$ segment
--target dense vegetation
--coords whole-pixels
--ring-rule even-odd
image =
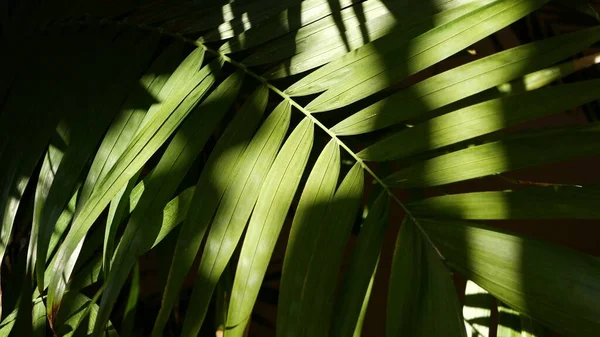
[[[573,79],[572,75],[596,64],[600,56],[592,51],[600,36],[596,11],[585,1],[511,0],[312,0],[172,1],[143,4],[96,1],[8,1],[3,4],[0,103],[0,244],[2,300],[0,336],[215,336],[266,335],[248,328],[261,317],[252,314],[258,300],[276,304],[276,315],[268,316],[278,336],[373,336],[363,325],[366,311],[378,309],[387,336],[549,336],[551,330],[564,336],[596,336],[600,330],[600,260],[587,253],[502,227],[502,222],[519,220],[522,228],[545,221],[592,220],[600,218],[600,189],[568,163],[600,155],[600,128],[595,122],[570,125],[531,124],[600,99],[600,78]],[[574,30],[482,56],[472,46],[546,6],[557,6],[581,22]],[[514,178],[509,173],[524,169],[546,171],[551,163],[567,163],[566,182]],[[386,275],[387,308],[369,308],[370,297],[379,275]],[[391,264],[379,263],[389,233],[398,234]],[[452,275],[469,279],[465,287],[455,286]],[[275,283],[275,295],[265,295]],[[587,230],[572,235],[587,237]]]

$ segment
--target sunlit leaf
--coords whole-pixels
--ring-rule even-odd
[[[499,89],[506,92],[510,90],[511,84],[505,83],[538,69],[548,66],[583,49],[600,39],[600,28],[592,28],[539,41],[509,49],[455,68],[429,78],[376,103],[347,118],[332,128],[335,133],[341,135],[351,135],[374,131],[406,120],[441,107],[492,87],[502,85]],[[522,79],[522,83],[513,83],[516,87],[521,86],[528,90],[532,90],[568,74],[581,66],[569,61],[561,67],[553,67]],[[588,61],[594,63],[595,57]]]
[[[434,186],[501,173],[520,168],[529,167],[546,163],[558,162],[577,157],[594,155],[600,153],[600,143],[597,136],[599,129],[595,126],[590,127],[570,128],[546,135],[536,136],[515,137],[504,140],[471,147],[439,156],[434,158],[416,163],[387,177],[385,181],[397,187],[405,187]]]
[[[232,290],[226,326],[228,336],[242,336],[245,326],[244,322],[248,320],[258,294],[263,279],[289,208],[305,168],[312,147],[314,129],[313,122],[306,117],[297,126],[284,144],[269,171],[268,178],[262,187],[247,230],[240,254]]]
[[[240,160],[264,112],[267,102],[268,92],[266,87],[261,86],[252,93],[250,97],[230,123],[212,152],[201,174],[191,201],[192,208],[180,231],[162,300],[161,307],[153,329],[153,334],[160,337],[165,325],[183,282],[196,256],[202,240],[217,207],[228,186],[233,182],[240,165]],[[194,207],[199,204],[203,207]]]
[[[307,109],[314,111],[325,111],[341,107],[357,101],[379,91],[396,82],[430,66],[467,47],[477,41],[528,14],[544,4],[547,0],[499,0],[471,12],[455,20],[435,28],[405,43],[394,43],[384,38],[366,45],[319,69],[294,84],[285,91],[293,95],[304,95],[327,90],[308,105]],[[393,63],[386,64],[380,55],[394,55]],[[398,60],[398,54],[402,55],[403,59]]]
[[[600,211],[596,206],[600,201],[600,190],[595,186],[585,186],[583,187],[544,187],[523,189],[515,191],[492,191],[447,195],[429,198],[409,203],[408,207],[415,216],[419,216],[452,219],[498,220],[509,219],[587,219],[600,218]]]
[[[98,328],[103,326],[108,319],[109,314],[126,279],[138,256],[150,249],[155,241],[161,228],[161,219],[160,214],[209,138],[237,96],[243,80],[243,74],[235,73],[227,78],[199,105],[193,110],[172,139],[156,167],[146,180],[145,189],[127,225],[124,233],[116,250],[109,275],[105,283],[106,287],[100,306],[95,333],[99,333]]]
[[[317,239],[316,234],[324,223],[327,208],[336,190],[340,168],[340,156],[339,147],[335,141],[331,140],[325,147],[318,158],[305,184],[296,210],[288,240],[283,266],[279,295],[276,333],[283,335],[290,334],[300,329],[298,317],[301,309],[300,303],[303,297],[304,280],[313,255],[308,253],[313,249]]]
[[[246,149],[239,164],[239,168],[234,179],[225,192],[213,220],[199,267],[198,274],[190,300],[183,326],[182,336],[196,336],[205,317],[215,287],[223,271],[230,259],[238,243],[259,195],[260,188],[263,184],[280,147],[289,126],[291,116],[291,106],[286,102],[282,102],[274,110],[261,126]]]
[[[143,128],[134,138],[128,148],[120,158],[96,190],[92,194],[85,205],[81,206],[66,237],[57,254],[59,263],[54,266],[48,294],[48,305],[49,315],[52,319],[63,295],[82,241],[90,227],[102,211],[120,190],[127,184],[129,180],[176,129],[183,120],[191,111],[213,83],[215,79],[213,71],[217,71],[221,62],[218,60],[206,66],[200,71],[194,74],[191,79],[171,92],[168,98],[157,110]],[[192,69],[200,66],[192,62],[187,66]],[[151,108],[146,117],[151,114]]]
[[[361,158],[368,161],[387,161],[436,149],[503,129],[521,123],[574,107],[600,98],[599,88],[600,80],[578,82],[571,84],[541,89],[491,100],[467,107],[432,119],[397,133],[370,146],[358,153]]]
[[[364,13],[359,16],[358,20],[365,21],[356,23],[352,20],[359,11],[354,6],[340,12],[342,19],[337,22],[332,18],[327,29],[320,29],[325,20],[321,20],[298,31],[295,36],[282,37],[263,47],[256,53],[250,56],[243,62],[253,64],[270,60],[277,60],[286,56],[290,57],[262,75],[269,79],[275,79],[298,74],[322,65],[341,57],[347,53],[379,38],[387,37],[388,41],[400,41],[412,38],[432,28],[449,22],[477,8],[496,0],[462,1],[450,1],[431,4],[427,2],[401,3],[388,3],[384,6],[377,6],[378,2],[371,0],[361,5]],[[262,56],[269,51],[271,45],[280,46],[277,50],[271,52],[268,56]],[[339,27],[342,23],[346,29],[341,34]],[[303,39],[305,32],[314,33]],[[296,48],[288,47],[292,42]],[[319,28],[318,32],[314,32],[315,28]]]
[[[590,256],[559,246],[528,237],[520,236],[478,224],[425,219],[419,221],[450,265],[466,277],[474,281],[500,300],[516,310],[535,319],[562,334],[570,336],[587,336],[595,334],[600,328],[599,310],[600,286],[597,281],[600,276],[600,261]]]

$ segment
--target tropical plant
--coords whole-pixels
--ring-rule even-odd
[[[544,6],[549,0],[438,0],[432,1],[326,0],[238,0],[227,2],[161,2],[142,6],[90,1],[5,1],[2,33],[0,104],[0,249],[3,297],[0,335],[44,336],[47,329],[57,336],[150,334],[213,335],[217,329],[226,336],[244,336],[278,240],[286,246],[277,295],[277,336],[360,336],[391,212],[403,215],[404,221],[389,226],[400,228],[391,269],[385,323],[387,336],[468,336],[544,335],[546,327],[567,336],[596,336],[600,330],[600,261],[590,255],[495,226],[493,220],[534,219],[598,219],[600,195],[595,185],[520,183],[481,188],[456,183],[502,177],[505,172],[600,154],[600,129],[597,124],[536,128],[522,127],[525,123],[600,99],[600,79],[557,84],[562,78],[598,62],[594,54],[563,62],[600,41],[600,26],[592,26],[493,53],[430,76],[422,71],[455,58],[476,43]],[[138,304],[141,279],[155,277],[154,288],[161,293],[160,310],[148,311]],[[462,310],[451,272],[469,279]],[[139,260],[154,253],[155,274],[144,276]],[[592,17],[596,13],[582,1],[563,3]],[[451,193],[439,193],[447,185],[463,187]],[[498,329],[490,322],[497,310]],[[185,307],[183,320],[174,313]]]

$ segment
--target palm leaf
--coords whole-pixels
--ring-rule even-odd
[[[146,5],[64,2],[65,7],[33,3],[6,9],[24,20],[0,20],[7,55],[0,56],[2,75],[0,86],[0,257],[6,258],[2,276],[7,302],[0,333],[43,335],[46,323],[54,335],[121,335],[214,334],[243,336],[255,329],[266,300],[277,304],[276,333],[283,336],[360,336],[384,274],[385,236],[404,217],[391,266],[385,329],[387,335],[452,336],[503,334],[542,336],[546,331],[540,324],[572,336],[589,336],[598,331],[598,260],[570,249],[466,220],[563,219],[598,220],[596,186],[580,185],[505,189],[484,185],[489,176],[599,155],[598,126],[582,125],[530,130],[525,125],[597,100],[598,80],[581,81],[574,73],[597,63],[597,54],[581,55],[574,61],[564,60],[588,50],[600,39],[596,26],[521,45],[467,63],[461,52],[546,6],[547,0],[326,1],[322,0],[256,0],[225,2],[216,0],[202,4],[183,2]],[[134,315],[146,314],[144,260],[168,252],[159,265],[165,276],[154,289],[162,298],[152,332]],[[469,278],[462,314],[450,276],[453,270]],[[500,301],[498,326],[491,320],[495,296]],[[422,198],[404,199],[406,188]],[[280,294],[265,295],[274,282]],[[436,65],[448,70],[430,77]],[[484,187],[469,189],[475,178]],[[593,16],[579,4],[571,7]],[[388,227],[388,214],[396,217]],[[363,220],[356,215],[365,207]]]

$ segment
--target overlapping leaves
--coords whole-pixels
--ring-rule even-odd
[[[1,229],[0,256],[5,254],[19,212],[25,212],[27,185],[35,186],[32,227],[22,275],[38,288],[25,286],[0,325],[1,333],[32,323],[32,331],[43,331],[44,309],[51,327],[59,336],[77,332],[114,335],[113,308],[134,269],[125,314],[131,316],[136,310],[139,287],[138,257],[153,249],[181,223],[152,336],[162,336],[196,257],[200,258],[181,331],[185,337],[200,333],[218,283],[228,265],[235,271],[224,327],[226,336],[243,336],[278,240],[286,241],[276,330],[282,336],[358,336],[364,319],[391,206],[407,213],[396,246],[390,281],[386,329],[388,336],[465,336],[465,328],[448,266],[468,277],[513,309],[500,305],[498,312],[519,315],[520,331],[531,332],[536,321],[573,336],[591,335],[599,329],[598,259],[528,238],[464,222],[470,220],[573,218],[597,219],[597,188],[530,189],[519,191],[493,191],[441,196],[404,203],[395,196],[393,188],[428,188],[600,153],[597,125],[510,134],[506,129],[599,99],[598,80],[543,87],[596,61],[595,56],[555,65],[600,40],[595,27],[505,50],[429,78],[381,99],[382,91],[455,54],[542,7],[548,0],[511,0],[410,2],[290,0],[250,2],[201,7],[190,4],[156,5],[125,14],[132,26],[92,24],[81,29],[52,28],[38,45],[14,49],[26,56],[8,71],[0,93],[0,141]],[[393,133],[358,152],[337,137],[376,132],[394,126]],[[406,160],[398,171],[381,178],[365,162]],[[345,108],[343,121],[328,129],[313,113]],[[468,330],[485,335],[483,327],[468,324],[473,315],[490,315],[482,309],[464,312]],[[82,294],[83,289],[93,283],[103,283],[93,300]],[[356,221],[360,222],[356,246],[346,247]],[[367,193],[365,175],[379,184],[380,192]],[[287,77],[291,83],[284,91],[268,81]],[[47,58],[38,63],[29,55],[51,50]],[[123,319],[122,332],[130,334],[134,320]],[[467,295],[487,294],[470,282]],[[168,29],[194,38],[161,36]],[[366,198],[368,214],[363,220],[358,215]],[[415,119],[416,123],[402,130],[397,124]],[[314,93],[319,95],[304,105],[297,102]],[[350,168],[342,165],[347,154],[355,162]],[[287,222],[291,224],[289,237],[280,237]],[[497,333],[509,333],[503,320]],[[159,30],[141,30],[141,23]],[[32,310],[30,317],[18,308]]]

